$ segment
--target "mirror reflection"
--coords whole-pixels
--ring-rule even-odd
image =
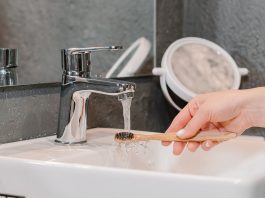
[[[61,49],[91,47],[114,45],[123,46],[123,50],[114,52],[104,51],[91,54],[91,75],[103,77],[120,77],[150,74],[153,67],[153,60],[154,56],[153,51],[154,17],[154,0],[137,0],[133,1],[127,0],[59,0],[55,1],[51,0],[42,1],[30,0],[4,0],[0,2],[0,48],[14,48],[18,49],[18,67],[15,68],[16,72],[15,84],[30,84],[56,82],[61,81],[62,70],[61,67]]]

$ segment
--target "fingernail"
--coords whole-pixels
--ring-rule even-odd
[[[165,146],[171,145],[169,144],[172,142],[163,141],[162,140],[162,145]]]
[[[182,130],[177,131],[176,135],[179,137],[183,136],[185,134],[185,130],[184,129],[180,129]]]
[[[209,148],[211,147],[211,143],[210,142],[206,142],[205,145],[208,149]]]

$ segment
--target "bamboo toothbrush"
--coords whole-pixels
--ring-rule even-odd
[[[182,139],[178,137],[177,137],[175,133],[171,133],[151,134],[144,134],[128,132],[120,132],[115,134],[115,141],[121,143],[126,143],[138,141],[147,141],[151,140],[168,141],[190,142],[202,142],[208,140],[210,140],[216,142],[222,142],[237,137],[236,133],[230,132],[219,132],[215,131],[213,132],[209,131],[205,132],[201,131],[201,132],[194,136],[190,138],[186,139]]]

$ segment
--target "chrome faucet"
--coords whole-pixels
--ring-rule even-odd
[[[17,84],[17,73],[16,69],[18,66],[18,49],[6,48],[0,48],[0,86],[15,85]]]
[[[135,86],[136,87],[134,83],[109,79],[99,78],[91,78],[91,65],[90,56],[92,51],[109,50],[118,50],[123,48],[120,46],[110,46],[108,47],[74,48],[64,49],[61,51],[63,72],[62,79],[60,101],[59,117],[57,134],[57,138],[55,141],[60,143],[67,144],[83,143],[87,141],[86,135],[87,121],[86,103],[91,93],[97,93],[107,95],[117,96],[119,100],[134,97]]]

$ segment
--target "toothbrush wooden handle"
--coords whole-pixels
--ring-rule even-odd
[[[236,133],[230,132],[199,132],[197,135],[191,138],[186,139],[182,139],[178,137],[177,137],[175,133],[149,134],[134,134],[134,140],[143,141],[153,140],[168,141],[190,142],[194,141],[198,142],[202,142],[208,140],[219,142],[225,141],[236,137]]]

